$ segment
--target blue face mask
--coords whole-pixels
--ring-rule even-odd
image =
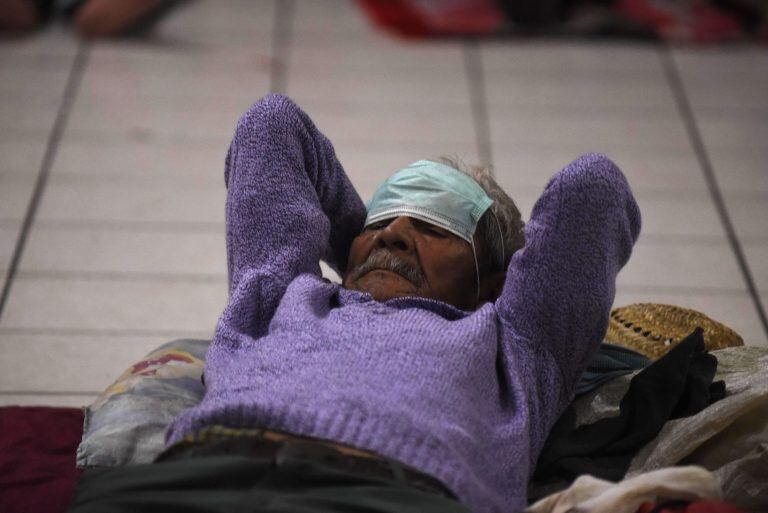
[[[377,189],[368,205],[368,213],[365,226],[384,220],[402,216],[409,216],[443,228],[472,244],[477,225],[480,219],[493,202],[473,179],[465,174],[446,165],[425,160],[421,160],[397,172],[387,180]]]
[[[476,181],[467,175],[447,165],[425,160],[420,160],[399,171],[389,178],[377,189],[368,205],[368,213],[365,223],[366,227],[377,222],[402,216],[412,217],[445,229],[471,244],[476,268],[478,301],[480,293],[480,277],[476,251],[473,237],[480,219],[493,203]]]

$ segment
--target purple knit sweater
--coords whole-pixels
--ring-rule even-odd
[[[348,290],[321,278],[318,262],[321,258],[343,269],[351,241],[361,230],[366,210],[334,154],[333,148],[304,112],[285,96],[271,95],[257,102],[240,120],[226,160],[227,204],[227,241],[230,287],[229,302],[219,321],[205,366],[207,392],[202,403],[179,416],[168,431],[169,445],[207,425],[268,428],[339,442],[393,458],[438,478],[476,512],[512,512],[524,508],[527,482],[550,427],[572,398],[579,377],[605,333],[617,273],[629,257],[640,228],[639,211],[624,176],[608,158],[592,153],[573,162],[551,180],[535,207],[526,228],[526,247],[514,254],[500,299],[468,313],[434,300],[413,297],[377,302],[368,294]]]

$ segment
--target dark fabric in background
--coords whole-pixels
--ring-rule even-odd
[[[726,395],[723,381],[712,383],[717,367],[717,358],[705,351],[702,329],[697,329],[663,357],[636,375],[632,380],[628,391],[620,403],[620,412],[618,416],[602,419],[594,423],[575,428],[576,415],[573,405],[568,408],[551,431],[537,464],[534,479],[537,486],[560,482],[566,487],[579,475],[586,474],[613,481],[622,480],[632,458],[640,448],[655,437],[667,421],[693,415]]]
[[[636,513],[744,513],[743,511],[728,504],[722,501],[705,501],[690,503],[687,501],[668,501],[658,504],[644,503]]]
[[[295,458],[258,458],[236,455],[188,456],[152,464],[86,471],[75,494],[69,513],[108,513],[121,512],[164,513],[171,512],[241,513],[254,512],[287,513],[334,512],[401,513],[470,513],[469,509],[457,501],[396,482],[339,469],[315,459]]]
[[[83,424],[83,410],[74,408],[32,407],[0,407],[0,513],[59,513],[65,511],[81,473],[75,466],[76,449],[81,439]]]

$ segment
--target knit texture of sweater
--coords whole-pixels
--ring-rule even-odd
[[[618,271],[628,259],[640,228],[640,214],[627,182],[617,167],[603,155],[589,154],[576,160],[552,178],[535,206],[525,230],[526,245],[513,256],[500,298],[469,313],[427,298],[409,297],[377,302],[367,293],[348,290],[321,278],[319,259],[344,270],[351,241],[362,229],[366,209],[343,170],[328,139],[319,132],[307,115],[285,96],[271,95],[254,104],[239,122],[225,163],[228,265],[230,285],[229,302],[218,323],[205,365],[206,394],[201,404],[181,414],[168,429],[168,445],[206,426],[259,427],[337,442],[392,458],[439,479],[475,512],[513,512],[525,508],[527,483],[550,427],[572,399],[577,382],[606,331]]]

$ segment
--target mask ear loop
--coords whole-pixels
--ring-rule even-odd
[[[476,302],[480,304],[480,273],[476,250],[473,237],[470,243],[472,249],[476,271],[476,284],[477,288],[476,297]],[[497,226],[499,233],[502,253],[501,266],[502,270],[504,268],[504,264],[506,260],[504,239],[503,237],[503,233],[500,222],[493,210],[489,211],[496,221]]]
[[[474,260],[476,271],[476,276],[477,290],[476,301],[479,306],[480,300],[480,274],[476,251],[475,246],[473,238],[470,243],[473,253]]]
[[[505,255],[505,246],[503,232],[498,218],[494,212],[491,209],[490,211],[496,221],[497,226],[499,233],[502,253],[501,266],[502,270],[507,270],[504,269],[506,260]]]

